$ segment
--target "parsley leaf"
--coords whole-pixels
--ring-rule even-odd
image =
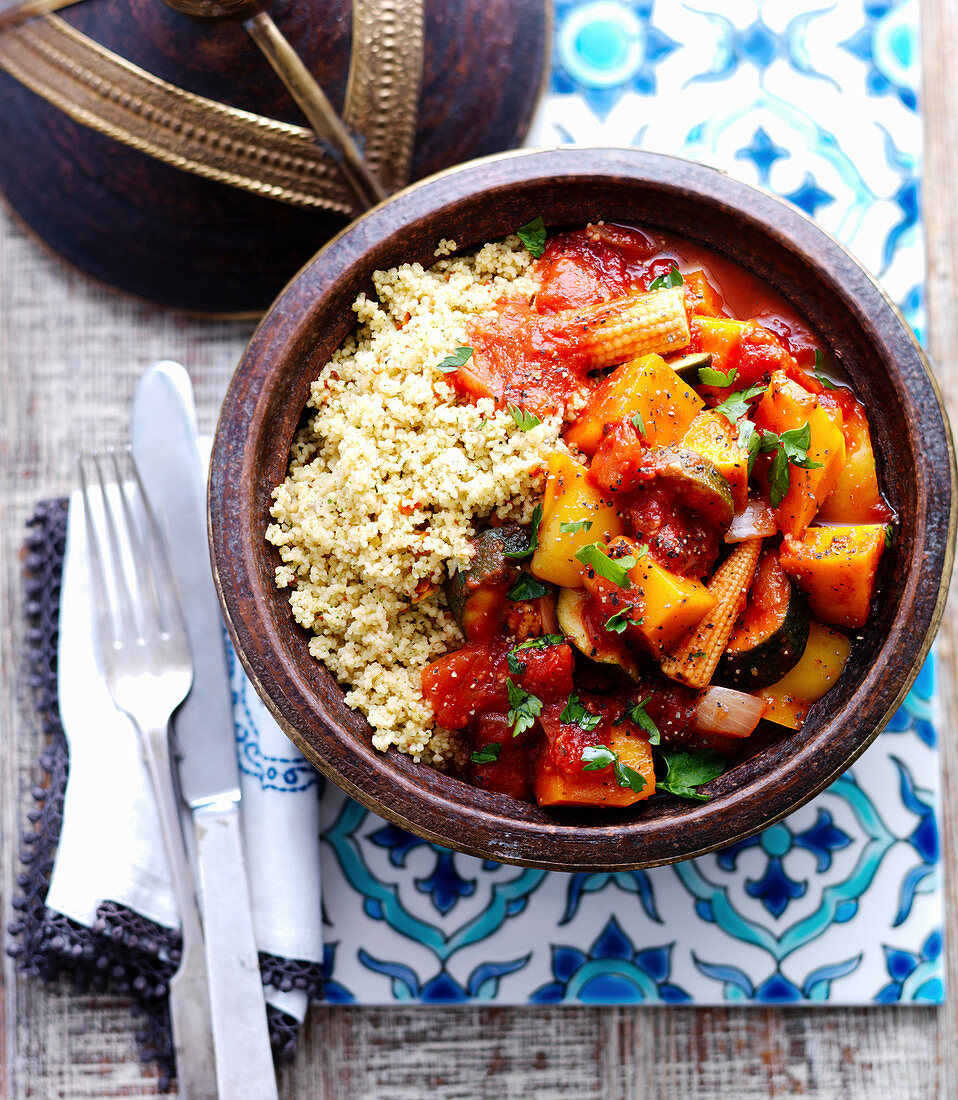
[[[506,719],[513,724],[513,737],[518,736],[532,727],[537,717],[541,714],[543,703],[539,698],[525,690],[511,679],[507,677],[506,684],[510,706]]]
[[[516,230],[516,234],[520,239],[522,243],[534,258],[539,258],[543,254],[546,238],[546,230],[543,218],[540,214],[534,219]]]
[[[445,358],[437,365],[437,369],[445,373],[449,373],[457,370],[464,365],[473,354],[472,348],[465,346],[461,346],[456,349],[455,353]]]
[[[617,761],[618,757],[617,753],[604,745],[584,747],[581,756],[583,762],[582,771],[596,771],[607,767]]]
[[[472,752],[470,758],[472,762],[480,764],[496,762],[498,759],[501,747],[500,743],[489,743],[482,746],[480,750]]]
[[[744,390],[733,393],[713,410],[723,416],[734,426],[740,418],[748,413],[748,403],[755,397],[765,392],[766,387],[762,385],[755,385]]]
[[[822,468],[822,464],[809,459],[807,453],[811,440],[810,423],[807,421],[802,428],[787,430],[780,435],[780,441],[790,464],[806,469]]]
[[[748,459],[747,472],[750,477],[760,449],[761,437],[760,433],[756,430],[755,425],[751,420],[744,419],[739,422],[738,444],[748,451]]]
[[[667,768],[666,778],[657,782],[657,789],[691,800],[707,801],[710,796],[697,792],[696,788],[714,779],[724,771],[724,762],[711,749],[702,749],[692,752],[673,752],[663,751],[662,756]]]
[[[630,617],[631,608],[626,610],[616,612],[608,618],[604,625],[605,629],[613,633],[621,634],[630,623],[634,625],[641,625],[642,619],[636,621]]]
[[[529,533],[529,538],[527,547],[520,551],[510,552],[504,550],[504,557],[518,560],[526,557],[530,555],[537,549],[539,542],[539,530],[542,517],[542,504],[540,503],[534,508]]]
[[[587,731],[593,731],[601,722],[601,715],[588,712],[573,691],[569,697],[566,705],[560,716],[560,722],[574,724]]]
[[[896,532],[895,524],[886,524],[884,532],[884,543],[886,548],[890,548],[893,544]]]
[[[628,570],[636,564],[637,558],[631,555],[612,560],[598,543],[593,543],[580,548],[575,554],[576,559],[581,563],[591,568],[599,575],[622,588],[627,588],[631,586]]]
[[[624,765],[617,759],[613,764],[613,774],[619,787],[629,788],[635,793],[641,793],[646,785],[645,777],[628,765]]]
[[[821,372],[824,365],[824,358],[820,349],[815,349],[815,359],[813,373],[815,378],[827,389],[834,390],[838,389],[838,386],[825,376]]]
[[[705,651],[700,650],[694,652],[690,654],[690,659],[698,659],[706,656],[707,655]]]
[[[783,448],[777,446],[768,473],[768,481],[770,501],[773,507],[778,507],[787,495],[790,487],[790,476],[788,459]]]
[[[731,371],[724,373],[710,367],[702,367],[698,372],[700,380],[704,384],[719,387],[727,387],[733,383],[738,374],[738,369],[733,367]]]
[[[671,271],[652,280],[648,287],[650,291],[659,289],[676,287],[682,285],[684,281],[682,276],[677,267],[674,263]]]
[[[660,745],[660,731],[645,709],[652,697],[651,695],[643,700],[630,703],[626,709],[626,713],[631,721],[641,729],[649,734],[649,744],[654,745]]]
[[[641,793],[645,786],[645,778],[639,772],[627,765],[622,765],[617,752],[604,745],[590,746],[582,750],[581,758],[584,762],[582,770],[601,770],[611,765],[613,770],[613,776],[620,787],[632,789],[636,793]]]
[[[570,533],[574,534],[580,531],[588,532],[593,525],[593,521],[589,520],[580,520],[576,521],[560,522],[560,533]]]
[[[548,634],[521,642],[507,653],[507,663],[511,672],[516,675],[522,675],[527,669],[527,665],[518,658],[517,654],[523,650],[542,648],[565,643],[565,635],[558,635]]]
[[[538,417],[514,405],[509,405],[507,407],[516,425],[521,431],[526,432],[539,425],[541,421]]]
[[[647,437],[647,430],[645,426],[643,418],[640,412],[636,412],[632,419],[632,423],[633,425],[642,437]]]
[[[524,571],[507,594],[507,599],[514,601],[533,600],[549,593],[550,587]]]

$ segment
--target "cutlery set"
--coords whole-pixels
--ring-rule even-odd
[[[182,955],[170,987],[170,1013],[181,1094],[189,1100],[269,1100],[277,1095],[258,960],[240,820],[240,792],[223,627],[212,579],[206,533],[205,485],[196,438],[195,414],[188,374],[175,363],[159,363],[144,375],[133,401],[130,446],[86,454],[79,463],[88,545],[98,665],[116,706],[134,722],[154,792],[182,929]],[[176,753],[171,750],[170,717]]]

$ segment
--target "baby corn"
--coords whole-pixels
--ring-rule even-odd
[[[592,370],[617,365],[646,354],[672,352],[689,344],[690,333],[683,288],[676,287],[630,295],[591,306],[565,311],[556,318],[560,329],[576,337],[577,352],[581,352]]]
[[[708,591],[717,598],[715,606],[686,637],[673,654],[662,662],[661,667],[664,674],[697,689],[705,688],[709,683],[744,606],[760,555],[763,539],[756,538],[744,541],[736,547],[707,584]]]

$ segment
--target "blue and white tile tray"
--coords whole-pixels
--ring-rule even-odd
[[[933,664],[930,659],[903,709],[862,759],[824,794],[783,822],[726,851],[655,871],[565,875],[490,863],[448,852],[389,826],[328,785],[322,795],[322,863],[329,1003],[445,1002],[518,1003],[938,1003],[944,998],[937,823],[939,789]],[[553,77],[529,143],[631,144],[704,161],[789,198],[847,244],[877,274],[919,332],[922,321],[923,244],[918,198],[922,130],[918,110],[918,12],[915,0],[621,0],[556,0]]]

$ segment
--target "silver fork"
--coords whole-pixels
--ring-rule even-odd
[[[170,716],[187,695],[193,679],[193,664],[177,587],[163,536],[150,511],[129,448],[112,448],[82,456],[79,461],[100,668],[115,705],[129,716],[138,731],[141,751],[153,786],[181,924],[183,953],[170,985],[170,1012],[180,1094],[187,1100],[216,1100],[217,1092],[204,944],[193,881],[180,824],[179,803],[174,787],[169,736]]]

